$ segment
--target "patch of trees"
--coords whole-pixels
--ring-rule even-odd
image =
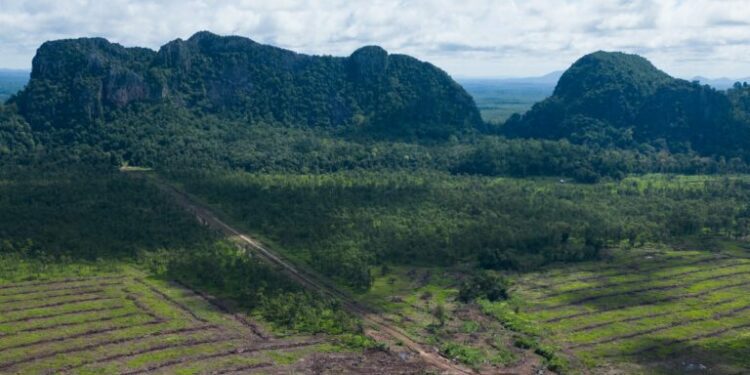
[[[509,298],[509,292],[510,282],[502,276],[490,271],[477,271],[461,284],[457,298],[461,301],[465,303],[471,302],[477,299],[484,299],[493,302],[501,300],[505,300]]]
[[[331,298],[307,291],[268,264],[246,254],[235,245],[227,242],[208,243],[186,251],[160,251],[143,254],[141,259],[155,274],[171,279],[175,279],[213,294],[223,299],[231,301],[244,310],[260,315],[264,319],[280,328],[294,332],[340,334],[360,332],[359,322],[342,307],[339,302]]]
[[[0,237],[4,249],[11,251],[32,240],[33,246],[27,246],[27,254],[39,251],[54,257],[67,256],[76,259],[95,260],[99,258],[132,258],[142,251],[150,251],[166,247],[178,249],[188,248],[215,238],[204,230],[193,220],[146,182],[129,178],[117,172],[104,172],[79,165],[73,170],[50,169],[46,171],[38,169],[4,170],[0,173]]]
[[[516,177],[555,176],[582,182],[595,182],[603,178],[620,179],[627,175],[652,172],[667,173],[708,174],[746,171],[750,169],[741,158],[705,157],[691,151],[673,153],[664,147],[641,145],[635,148],[606,147],[563,140],[512,139],[490,135],[472,135],[441,142],[403,142],[351,137],[337,130],[318,128],[293,128],[262,124],[248,126],[211,115],[198,115],[178,106],[136,106],[120,113],[114,121],[94,127],[84,126],[37,131],[31,130],[24,120],[14,112],[13,106],[5,107],[0,114],[0,158],[6,166],[17,164],[61,167],[80,164],[111,170],[124,164],[152,167],[163,170],[199,167],[206,169],[231,169],[267,173],[327,173],[345,171],[438,171],[461,175],[508,176]]]
[[[232,244],[224,241],[215,233],[199,225],[195,219],[171,202],[170,198],[145,181],[130,178],[118,172],[104,171],[78,165],[76,169],[29,169],[0,171],[0,271],[5,271],[4,278],[14,280],[54,273],[74,264],[93,270],[113,272],[118,265],[137,263],[156,276],[182,281],[198,289],[216,294],[284,329],[295,332],[342,334],[356,334],[348,339],[358,339],[359,322],[332,299],[307,292],[272,267],[245,254]]]
[[[36,148],[36,141],[28,124],[22,117],[17,114],[14,108],[8,108],[0,103],[0,163],[13,161],[27,159],[32,155]]]
[[[389,263],[448,266],[468,262],[487,268],[526,271],[550,263],[595,259],[605,246],[636,245],[651,241],[667,241],[690,235],[742,236],[750,232],[747,203],[750,199],[750,185],[745,179],[704,178],[695,183],[665,178],[629,178],[616,182],[587,185],[561,183],[556,180],[516,180],[406,172],[346,172],[331,174],[252,174],[241,172],[175,172],[171,177],[184,185],[186,189],[219,206],[248,231],[261,234],[275,245],[327,275],[355,288],[366,289],[370,284],[370,270],[375,266]]]

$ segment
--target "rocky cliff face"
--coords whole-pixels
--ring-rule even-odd
[[[256,43],[249,39],[235,36],[224,37],[206,32],[199,32],[187,40],[175,40],[161,47],[158,52],[140,48],[126,48],[99,38],[50,41],[40,47],[34,60],[31,82],[16,100],[20,110],[36,130],[47,127],[60,128],[103,122],[138,103],[157,105],[165,103],[182,106],[202,112],[259,122],[312,126],[349,126],[380,131],[394,135],[441,136],[477,127],[482,122],[472,98],[444,72],[431,65],[403,55],[390,55],[380,47],[363,47],[349,57],[311,56]]]

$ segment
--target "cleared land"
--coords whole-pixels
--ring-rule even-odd
[[[541,358],[531,351],[513,346],[514,333],[506,328],[498,321],[480,311],[476,305],[457,302],[458,289],[462,279],[462,272],[433,267],[390,267],[386,270],[378,269],[373,272],[375,279],[372,288],[366,293],[358,295],[359,301],[378,310],[383,319],[400,328],[414,340],[426,344],[444,356],[462,363],[483,374],[524,374],[535,373],[546,368]]]
[[[750,285],[750,260],[742,250],[732,252],[678,251],[667,249],[636,249],[614,252],[607,262],[590,262],[571,267],[553,268],[543,272],[521,276],[517,282],[515,293],[526,303],[521,313],[525,319],[538,323],[546,336],[563,350],[582,360],[583,364],[598,373],[612,366],[630,373],[692,373],[737,374],[750,372]]]
[[[259,326],[245,316],[226,311],[209,297],[185,288],[158,280],[145,279],[137,270],[126,268],[123,272],[105,275],[22,282],[0,283],[0,373],[45,373],[49,374],[78,373],[134,374],[163,373],[296,373],[367,373],[384,370],[396,373],[417,373],[419,366],[391,359],[387,353],[377,352],[364,354],[348,352],[326,337],[276,337]]]

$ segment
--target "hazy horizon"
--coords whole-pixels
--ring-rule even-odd
[[[503,76],[468,76],[451,74],[452,77],[457,80],[504,80],[527,79],[540,78],[555,74],[562,74],[565,69],[560,69],[541,74],[535,75]],[[746,76],[716,76],[718,77],[704,76],[696,73],[695,75],[682,77],[683,76],[674,76],[677,78],[691,80],[697,77],[705,78],[713,81],[718,80],[740,80],[750,78],[750,73]],[[30,66],[27,68],[14,68],[0,67],[0,71],[6,72],[29,73],[32,71]]]

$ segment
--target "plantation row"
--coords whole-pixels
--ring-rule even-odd
[[[0,286],[0,373],[76,373],[87,372],[134,374],[158,372],[207,373],[234,373],[278,367],[277,358],[294,358],[307,355],[311,349],[324,352],[329,344],[314,338],[274,339],[247,319],[220,311],[205,296],[186,289],[156,285],[135,275],[114,275],[4,284]]]
[[[568,268],[567,275],[557,271],[527,275],[520,278],[515,290],[526,302],[524,315],[533,321],[542,322],[543,327],[560,346],[573,351],[581,358],[599,364],[609,361],[621,363],[651,361],[660,361],[673,364],[684,358],[717,366],[718,374],[748,367],[748,359],[740,356],[738,348],[750,348],[750,297],[746,292],[750,284],[750,260],[725,254],[713,254],[700,251],[678,251],[631,250],[628,255],[615,254],[615,261],[622,265],[619,271],[605,266],[598,273],[594,264],[584,264]],[[541,285],[549,285],[545,292]]]

